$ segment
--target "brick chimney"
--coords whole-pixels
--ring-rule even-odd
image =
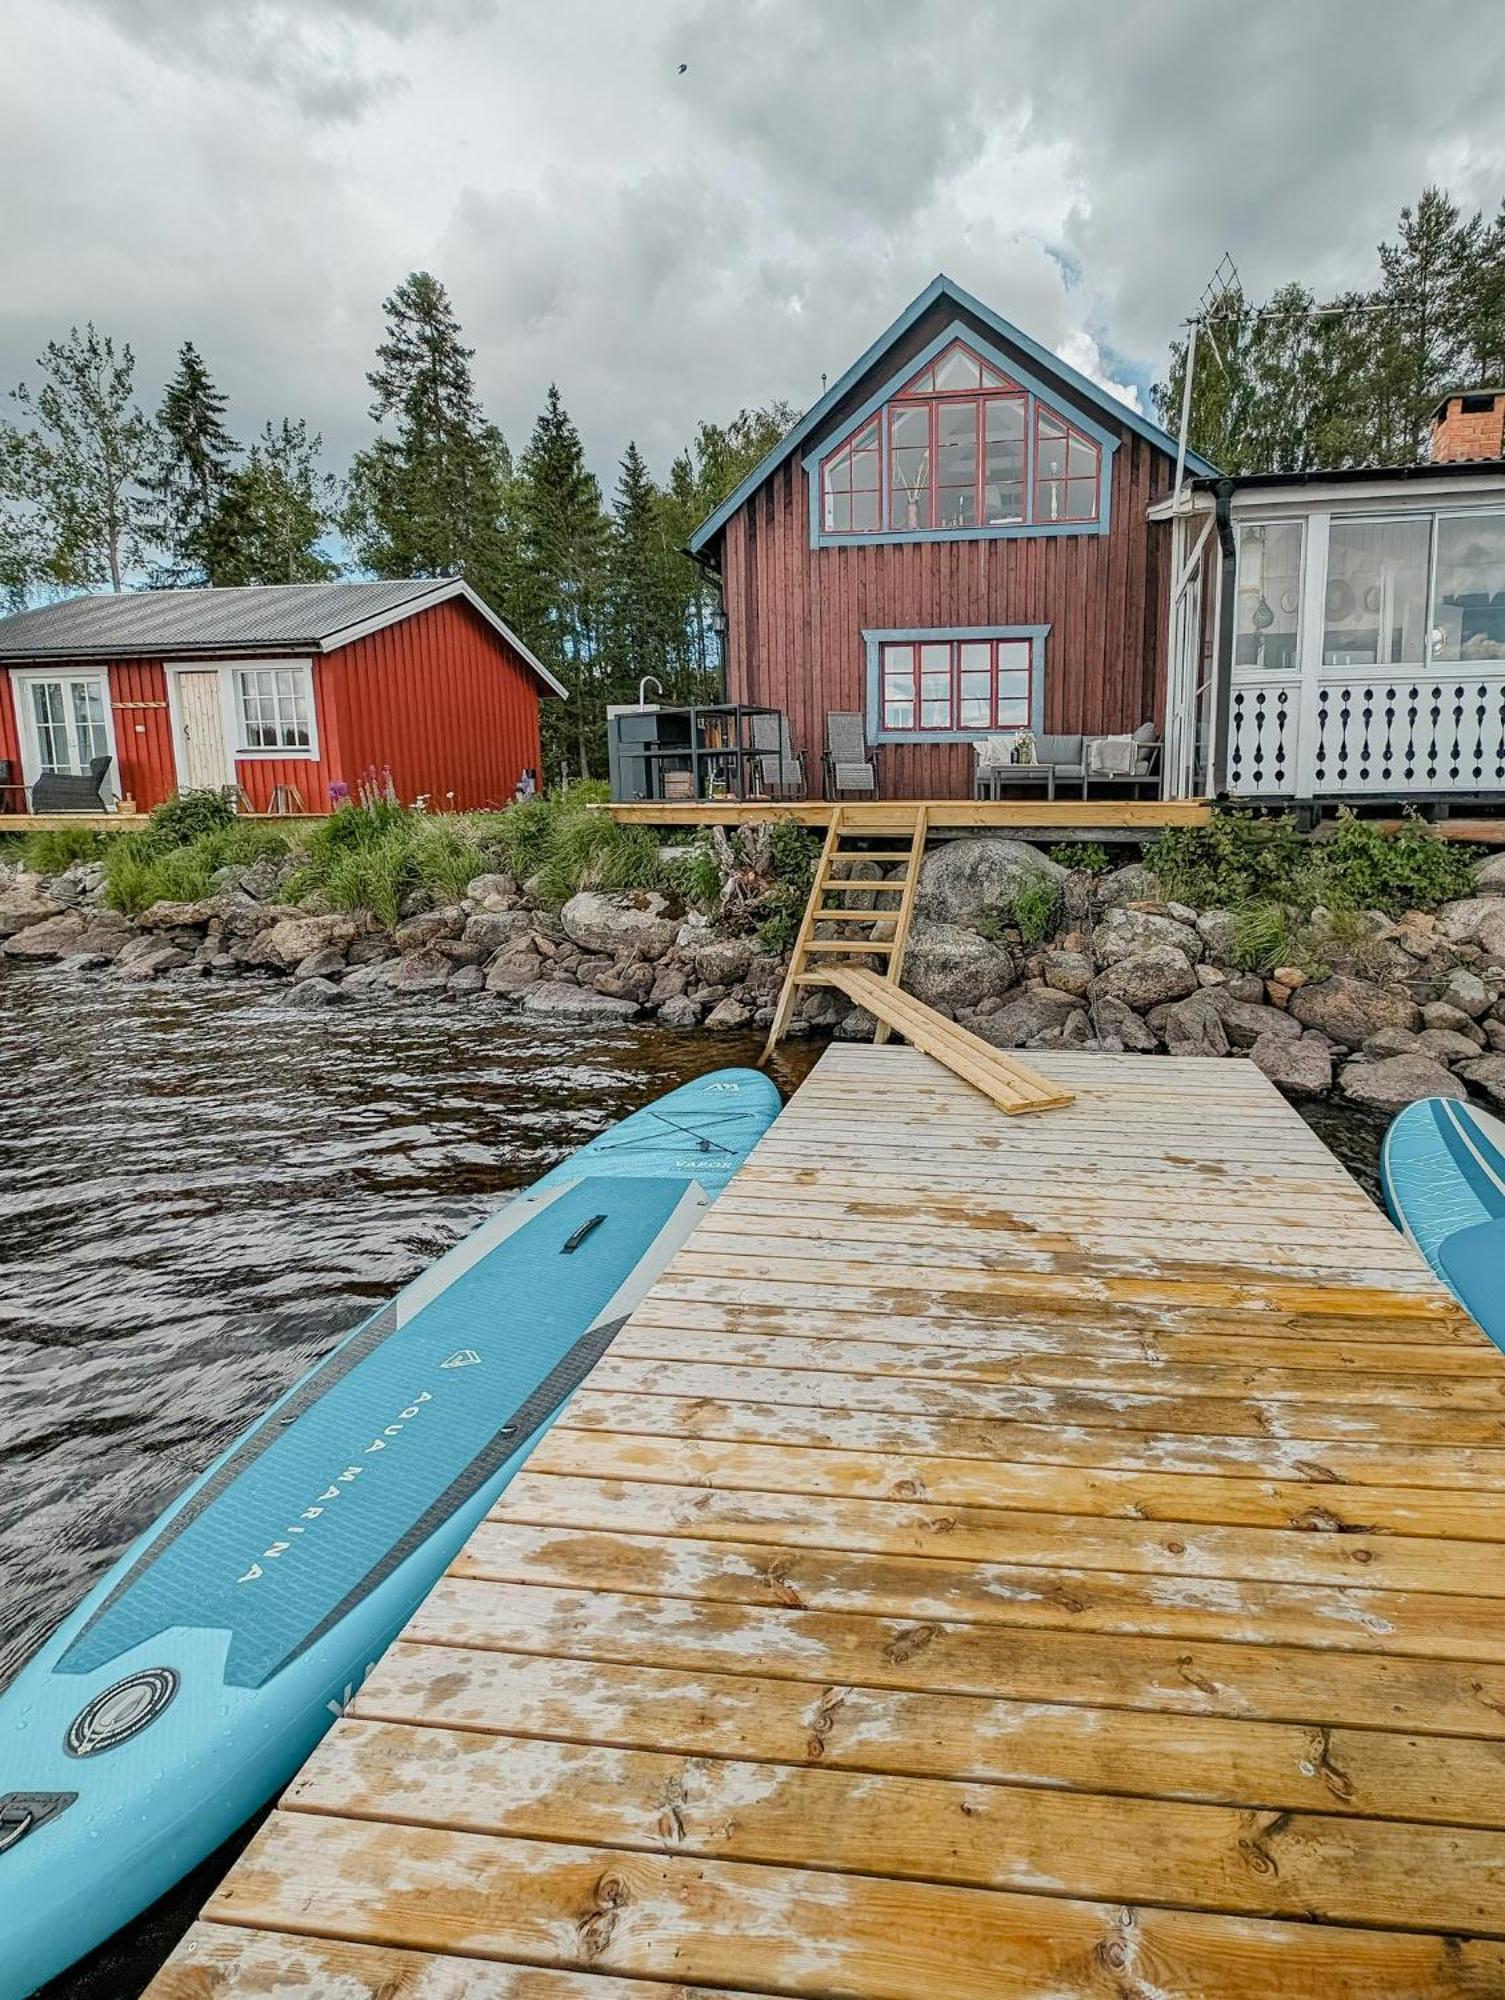
[[[1432,417],[1430,455],[1433,462],[1444,463],[1465,460],[1495,459],[1505,456],[1505,388],[1450,392],[1439,400]]]

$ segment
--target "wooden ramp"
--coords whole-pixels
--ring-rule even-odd
[[[1051,1052],[1040,1064],[1076,1101],[1040,1121],[1006,1121],[958,1079],[913,1049],[839,1046],[818,1066],[245,1852],[151,1991],[160,2000],[402,1995],[408,2000],[711,2000],[714,1994],[893,2000],[1429,2000],[1505,1992],[1505,1364],[1267,1081],[1247,1063]]]

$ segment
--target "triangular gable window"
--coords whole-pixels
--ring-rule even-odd
[[[821,530],[826,536],[927,535],[1092,526],[1100,520],[1105,499],[1101,446],[959,340],[953,341],[821,463]]]
[[[962,343],[956,342],[901,390],[901,397],[975,393],[983,389],[1010,391],[1017,387]]]

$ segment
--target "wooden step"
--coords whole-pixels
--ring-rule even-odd
[[[832,921],[842,922],[871,923],[877,921],[892,921],[893,913],[889,911],[859,910],[821,906],[816,908],[814,915],[817,923]]]
[[[818,952],[825,953],[887,953],[893,950],[893,941],[866,941],[835,939],[810,939],[804,947],[806,953]]]
[[[853,890],[872,891],[902,895],[907,882],[902,879],[871,880],[828,874],[822,874],[813,885],[817,888],[847,888]]]

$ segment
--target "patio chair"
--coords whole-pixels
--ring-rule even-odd
[[[113,761],[108,754],[92,759],[87,774],[47,773],[37,778],[31,789],[31,810],[34,814],[52,812],[96,812],[107,809],[101,792]]]
[[[1000,734],[994,734],[975,739],[974,799],[990,799],[999,795],[1001,780],[1006,777],[1012,758],[1012,739]]]
[[[1089,784],[1130,787],[1135,791],[1146,782],[1158,785],[1162,747],[1158,726],[1153,722],[1145,722],[1130,735],[1089,739],[1085,747],[1084,798]]]
[[[860,713],[828,712],[826,720],[827,747],[822,759],[827,797],[838,798],[844,793],[860,793],[877,798],[875,763],[866,743],[864,719]]]
[[[752,745],[755,752],[754,771],[758,789],[769,798],[803,798],[806,792],[806,785],[803,754],[794,749],[786,717],[782,713],[753,715],[750,719]]]

